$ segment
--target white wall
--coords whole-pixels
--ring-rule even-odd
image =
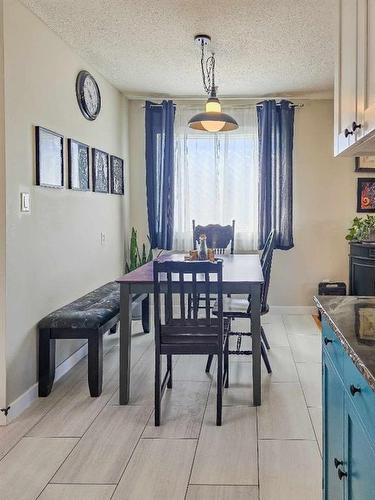
[[[356,176],[354,172],[354,159],[333,159],[333,100],[315,101],[305,100],[304,107],[297,110],[295,116],[294,175],[294,236],[295,246],[292,250],[275,252],[270,293],[270,304],[277,306],[304,306],[312,304],[312,296],[317,292],[317,285],[323,278],[348,280],[348,246],[345,240],[346,230],[355,214],[356,198]],[[143,103],[139,101],[129,101],[130,151],[130,212],[131,224],[138,228],[141,235],[147,235],[147,219],[145,183],[144,136],[144,116]]]
[[[6,239],[7,261],[7,401],[11,402],[37,381],[37,339],[36,324],[44,315],[119,276],[123,270],[127,196],[123,197],[114,195],[43,188],[35,186],[35,171],[34,126],[40,125],[98,148],[127,159],[128,140],[127,133],[127,102],[117,90],[79,57],[43,23],[16,0],[8,0],[5,5],[4,18],[5,74],[7,228]],[[75,92],[75,78],[81,69],[89,70],[98,81],[102,97],[102,110],[96,121],[90,122],[83,117],[78,107]],[[58,346],[57,365],[81,345],[82,341],[61,341]],[[20,191],[31,192],[31,214],[20,214]],[[102,246],[100,240],[100,232],[106,233],[106,244]]]

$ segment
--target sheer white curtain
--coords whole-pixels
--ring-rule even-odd
[[[205,225],[210,223],[231,224],[233,218],[236,222],[235,251],[257,250],[258,210],[258,167],[257,154],[258,150],[257,119],[255,106],[224,107],[224,112],[232,115],[239,122],[239,129],[232,132],[218,134],[195,131],[187,127],[188,120],[196,113],[202,111],[203,106],[177,105],[175,124],[175,207],[174,230],[174,248],[182,250],[192,249],[192,220],[195,219],[197,224]]]

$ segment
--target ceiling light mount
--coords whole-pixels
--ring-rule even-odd
[[[222,112],[220,102],[216,95],[217,91],[217,87],[215,83],[215,66],[216,62],[213,50],[207,57],[205,51],[212,41],[210,36],[201,34],[194,37],[194,42],[201,48],[201,65],[202,79],[204,90],[209,95],[205,108],[205,112],[199,113],[191,118],[188,123],[189,127],[194,129],[211,132],[221,132],[234,130],[238,128],[238,124],[234,118]]]
[[[207,47],[211,44],[211,37],[207,35],[203,34],[199,34],[194,37],[194,40],[197,46],[199,46],[200,49],[202,46]]]

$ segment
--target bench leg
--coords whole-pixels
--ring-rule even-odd
[[[142,325],[144,332],[145,333],[149,333],[150,329],[149,322],[149,294],[147,294],[147,296],[142,302]]]
[[[89,336],[88,343],[88,381],[90,393],[91,397],[95,397],[100,396],[102,391],[103,371],[103,336],[100,334]]]
[[[56,340],[50,338],[50,329],[39,329],[39,380],[38,391],[39,397],[45,397],[49,395],[52,389],[55,376],[55,348]]]

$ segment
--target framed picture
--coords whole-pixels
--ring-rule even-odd
[[[124,169],[123,167],[124,163],[122,159],[118,157],[111,155],[110,159],[111,179],[111,193],[120,195],[124,195]]]
[[[364,156],[360,157],[356,157],[355,160],[355,171],[358,172],[370,172],[375,173],[375,156]]]
[[[358,182],[357,189],[357,212],[375,212],[375,178],[358,178],[357,181]]]
[[[92,158],[93,180],[93,191],[98,192],[105,193],[109,193],[109,155],[101,150],[93,148],[92,151]]]
[[[36,184],[43,187],[64,188],[64,151],[63,136],[45,128],[38,126],[35,128],[36,150]]]
[[[72,139],[68,139],[68,166],[69,178],[68,180],[70,189],[82,191],[87,191],[90,189],[89,170],[89,146],[80,142],[76,141]]]

